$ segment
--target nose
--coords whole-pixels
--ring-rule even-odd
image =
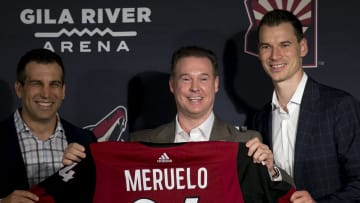
[[[50,94],[50,87],[46,85],[44,85],[43,87],[42,85],[41,92],[41,96],[44,98],[48,98]]]
[[[275,47],[272,49],[271,55],[271,59],[274,60],[275,60],[281,57],[281,50],[279,48]]]
[[[190,89],[192,90],[190,91],[198,91],[199,89],[199,81],[197,79],[193,79],[195,80],[192,80]]]

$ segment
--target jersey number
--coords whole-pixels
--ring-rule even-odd
[[[65,167],[59,171],[59,174],[62,178],[63,176],[63,181],[66,182],[67,182],[75,177],[72,176],[76,173],[72,170],[71,169],[77,165],[77,163],[73,163],[75,164],[70,165],[66,167]]]

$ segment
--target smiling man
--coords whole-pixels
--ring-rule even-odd
[[[74,142],[81,143],[85,146],[96,141],[94,134],[89,131],[76,127],[60,117],[57,112],[61,104],[65,97],[65,74],[62,59],[55,53],[45,49],[34,49],[22,56],[18,64],[17,71],[17,78],[15,84],[15,91],[17,96],[21,102],[21,107],[17,110],[7,119],[0,123],[0,161],[2,165],[0,168],[0,198],[2,203],[11,202],[30,202],[37,201],[38,197],[26,190],[51,175],[62,167],[62,162],[63,152],[70,142]]]
[[[213,109],[216,95],[219,89],[219,77],[217,60],[215,54],[211,51],[202,47],[190,46],[180,48],[173,53],[171,64],[169,83],[169,87],[174,96],[177,108],[177,112],[174,121],[160,126],[154,129],[144,130],[130,134],[130,141],[139,141],[155,143],[179,143],[192,142],[215,141],[238,142],[247,143],[248,151],[244,156],[250,156],[256,164],[261,162],[265,164],[264,169],[267,170],[270,176],[268,178],[281,184],[280,180],[284,180],[287,182],[292,182],[285,172],[280,172],[280,169],[274,166],[272,153],[268,146],[260,142],[261,136],[257,131],[247,130],[237,130],[234,126],[224,122],[214,113]],[[250,201],[249,197],[257,193],[258,188],[253,187],[249,184],[242,184],[242,190],[245,200]],[[252,180],[250,173],[243,171],[244,179]],[[270,202],[269,197],[261,196],[258,197],[266,202]],[[223,153],[218,151],[214,147],[213,153]],[[209,160],[202,160],[201,163],[205,163]],[[269,189],[266,184],[262,188]],[[206,152],[199,150],[199,154]],[[240,180],[240,184],[244,183]]]
[[[297,190],[291,197],[291,202],[297,203],[304,202],[360,202],[360,109],[359,102],[352,96],[344,91],[321,84],[317,82],[305,72],[302,66],[302,60],[308,52],[308,47],[301,22],[293,13],[285,10],[273,10],[264,15],[258,26],[259,59],[265,71],[272,81],[274,88],[272,101],[255,115],[254,128],[260,131],[265,143],[273,149],[275,164],[286,171],[293,177]]]
[[[165,143],[218,140],[227,141],[242,141],[244,142],[253,137],[261,137],[258,132],[249,130],[242,132],[238,130],[233,126],[226,123],[220,120],[213,111],[216,94],[219,89],[219,77],[217,60],[215,54],[211,51],[200,47],[192,46],[189,46],[180,48],[173,53],[170,70],[169,87],[174,96],[177,109],[177,114],[173,122],[165,124],[154,129],[137,132],[130,135],[130,141],[142,141],[160,143]],[[269,150],[265,152],[272,154]]]

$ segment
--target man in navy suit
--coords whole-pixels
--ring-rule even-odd
[[[263,134],[264,143],[269,145],[273,149],[275,164],[284,169],[293,177],[297,190],[291,197],[292,202],[360,202],[360,110],[359,103],[354,97],[343,91],[320,84],[305,73],[302,67],[302,59],[308,52],[307,40],[304,36],[301,23],[291,12],[280,10],[275,10],[266,14],[260,22],[258,29],[258,36],[259,58],[265,71],[272,80],[274,87],[273,100],[254,116],[254,128]]]
[[[76,127],[59,116],[57,112],[65,96],[65,76],[64,67],[61,58],[54,52],[44,49],[35,49],[26,53],[20,60],[17,69],[17,78],[15,84],[15,90],[16,94],[21,101],[21,107],[14,112],[9,118],[0,123],[0,202],[4,203],[11,202],[34,202],[38,200],[37,196],[27,190],[34,185],[51,175],[62,167],[62,162],[63,152],[69,143],[76,142],[85,145],[96,141],[96,137],[92,132]]]

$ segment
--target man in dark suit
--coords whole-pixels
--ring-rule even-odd
[[[302,57],[306,56],[308,49],[307,42],[304,36],[301,22],[290,12],[282,10],[275,10],[266,14],[260,22],[258,29],[259,58],[265,71],[272,80],[274,87],[272,102],[254,116],[254,128],[262,134],[265,143],[273,149],[275,164],[284,169],[293,177],[297,190],[291,197],[292,202],[360,202],[360,110],[359,103],[354,97],[343,91],[320,84],[315,81],[305,73],[302,67]]]
[[[272,153],[266,145],[260,142],[261,137],[258,132],[245,129],[238,130],[233,126],[222,121],[214,114],[213,109],[216,93],[218,92],[219,84],[218,66],[215,54],[211,51],[200,47],[188,46],[190,47],[183,47],[174,52],[172,58],[169,83],[170,90],[173,94],[175,99],[177,110],[176,118],[171,122],[163,125],[154,129],[143,130],[130,134],[130,141],[140,141],[158,143],[170,143],[198,141],[212,141],[216,140],[240,142],[248,142],[249,151],[248,155],[253,157],[254,161],[258,163],[264,162],[274,180],[279,177],[280,173],[279,169],[274,167]],[[284,173],[283,175],[284,180],[291,182]]]
[[[21,107],[14,112],[9,118],[0,123],[0,160],[1,164],[0,171],[0,198],[2,203],[13,202],[34,202],[39,198],[27,190],[34,185],[51,175],[62,167],[62,161],[63,153],[68,144],[74,142],[80,143],[85,146],[92,142],[96,142],[96,137],[92,132],[76,127],[59,116],[57,112],[65,96],[65,74],[63,64],[61,58],[54,52],[44,49],[35,49],[26,53],[20,60],[17,69],[17,78],[15,84],[15,90],[16,94],[21,101]]]

